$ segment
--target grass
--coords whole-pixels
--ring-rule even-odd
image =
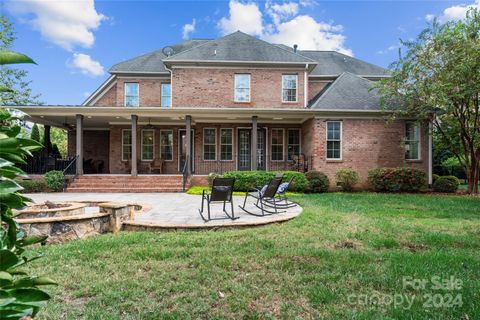
[[[287,223],[251,229],[165,233],[127,232],[105,235],[61,245],[52,245],[35,249],[45,251],[46,257],[32,263],[30,272],[51,275],[60,285],[49,289],[54,298],[37,316],[41,319],[312,319],[475,319],[480,313],[480,197],[454,196],[358,193],[330,193],[295,197],[306,209],[299,217]],[[388,297],[396,295],[414,296],[410,309],[406,303],[401,305],[363,304],[360,297],[369,296]],[[433,290],[431,276],[459,278],[462,282],[461,290]],[[449,306],[425,307],[430,293],[449,300],[448,294],[461,295],[462,306]],[[426,289],[420,290],[402,287],[402,278],[428,279]]]

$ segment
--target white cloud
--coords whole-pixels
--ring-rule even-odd
[[[253,3],[241,3],[234,0],[229,1],[229,17],[224,17],[219,21],[218,26],[223,34],[228,34],[240,30],[246,33],[254,35],[261,35],[263,31],[262,18],[262,14],[257,4]]]
[[[196,25],[196,21],[197,20],[193,19],[192,23],[188,24],[185,24],[182,29],[182,35],[183,39],[188,39],[190,35],[191,32],[192,34],[195,30]]]
[[[353,55],[352,51],[345,47],[345,37],[342,33],[344,28],[340,25],[318,21],[308,15],[299,15],[299,7],[297,3],[291,2],[280,4],[269,1],[265,6],[265,17],[271,19],[271,23],[265,23],[264,16],[256,3],[249,3],[243,4],[234,0],[230,0],[229,7],[229,16],[221,19],[218,26],[223,34],[227,34],[239,30],[249,34],[259,36],[267,41],[292,46],[297,43],[300,50],[332,50],[344,53],[349,55]],[[300,5],[313,5],[314,2],[310,1]]]
[[[389,47],[383,50],[381,50],[377,51],[377,54],[382,54],[380,55],[386,54],[397,49],[399,49],[400,46],[398,45],[390,45]]]
[[[106,16],[96,11],[93,0],[71,1],[31,0],[14,0],[7,3],[7,8],[14,14],[18,15],[32,25],[35,29],[39,30],[43,37],[49,41],[67,50],[72,51],[75,46],[81,46],[89,49],[93,45],[95,38],[92,31],[98,28]]]
[[[453,20],[460,20],[465,18],[466,16],[467,11],[472,8],[476,8],[480,9],[480,0],[476,0],[474,3],[470,4],[466,4],[456,5],[446,8],[441,15],[437,17],[438,21],[442,23]],[[435,15],[431,14],[427,14],[425,17],[426,20],[430,22],[431,21],[435,18]]]
[[[91,94],[92,93],[88,91],[84,91],[86,92],[82,92],[84,93],[82,94],[84,98],[88,98]]]
[[[73,61],[71,67],[78,69],[83,74],[91,76],[101,76],[105,74],[103,66],[99,62],[94,60],[88,55],[80,53],[73,53]]]

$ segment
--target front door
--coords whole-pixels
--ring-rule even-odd
[[[266,170],[266,130],[264,129],[258,129],[257,138],[257,160],[258,170]]]
[[[251,129],[239,129],[238,132],[238,170],[251,170]]]
[[[185,129],[181,129],[180,131],[179,129],[179,142],[180,140],[179,147],[179,170],[181,173],[185,165],[187,146],[186,131]],[[194,161],[193,163],[194,155],[194,132],[192,128],[191,133],[191,141],[190,148],[191,146],[190,155],[190,160],[191,172],[194,172]]]

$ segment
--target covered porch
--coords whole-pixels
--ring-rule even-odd
[[[55,107],[21,108],[31,116],[29,120],[49,126],[56,126],[67,130],[69,140],[68,149],[70,158],[74,160],[75,174],[128,174],[133,176],[145,174],[168,174],[205,175],[212,172],[219,173],[237,170],[264,170],[275,171],[284,170],[307,171],[311,164],[310,153],[310,143],[303,123],[312,118],[311,110],[287,109],[277,110],[261,109],[219,109],[205,108],[191,109],[83,107]]]

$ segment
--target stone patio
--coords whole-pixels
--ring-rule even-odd
[[[199,215],[198,210],[201,204],[201,195],[190,195],[183,193],[38,193],[26,195],[37,203],[47,201],[102,201],[132,203],[138,204],[143,207],[142,211],[135,214],[135,219],[124,223],[124,230],[174,229],[192,229],[226,227],[240,227],[255,226],[286,221],[294,218],[302,212],[302,208],[298,206],[288,209],[287,212],[263,217],[258,217],[247,214],[237,206],[243,203],[243,197],[239,196],[234,196],[234,204],[235,216],[241,217],[233,221],[229,219],[225,220],[213,220],[205,223]],[[214,204],[212,207],[212,217],[220,217],[225,216],[221,213],[222,209],[222,204]],[[248,204],[247,209],[254,212],[260,212],[253,204]],[[229,211],[229,205],[226,210]]]

